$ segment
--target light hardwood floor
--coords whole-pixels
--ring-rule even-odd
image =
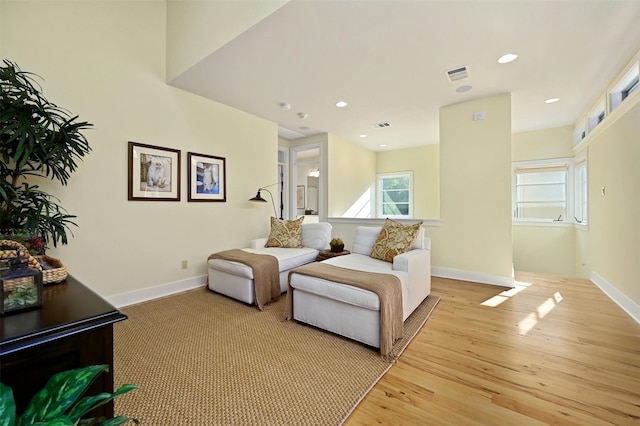
[[[565,425],[640,425],[640,326],[590,281],[521,273],[515,275],[519,285],[512,290],[487,285],[433,278],[432,293],[441,296],[441,301],[421,331],[410,344],[400,359],[369,393],[344,424],[352,426],[371,424],[400,425],[534,425],[544,424]]]

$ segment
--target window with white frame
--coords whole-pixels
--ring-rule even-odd
[[[588,130],[591,131],[603,121],[606,115],[605,108],[605,104],[603,100],[594,108],[588,116],[587,120]]]
[[[578,127],[574,133],[574,139],[573,144],[576,145],[582,141],[586,136],[586,127],[583,123],[580,127]]]
[[[514,163],[513,214],[514,220],[547,221],[561,222],[566,221],[570,210],[568,200],[571,159],[562,159],[551,162],[547,161]]]
[[[578,161],[575,167],[575,211],[574,218],[577,223],[586,224],[588,220],[588,197],[587,164],[586,159]]]
[[[625,99],[639,87],[640,83],[640,67],[637,61],[630,69],[615,85],[609,94],[610,98],[610,110],[612,111],[618,107]]]
[[[413,211],[412,202],[412,195],[413,173],[409,172],[386,173],[377,175],[378,187],[378,217],[412,218]]]

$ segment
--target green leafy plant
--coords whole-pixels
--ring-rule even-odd
[[[32,398],[24,412],[19,416],[17,416],[13,392],[10,387],[0,383],[0,426],[26,426],[30,425],[53,426],[89,426],[93,425],[102,426],[113,426],[122,425],[130,421],[139,424],[137,419],[122,416],[118,416],[111,419],[97,418],[82,419],[83,416],[92,410],[107,403],[116,397],[138,388],[136,385],[126,384],[122,386],[112,394],[106,393],[81,398],[91,384],[99,374],[108,370],[108,365],[94,365],[77,369],[60,372],[52,376],[44,387]]]
[[[340,238],[332,238],[329,244],[331,245],[329,246],[339,246],[344,244],[342,239]]]
[[[35,74],[23,71],[15,64],[5,59],[0,67],[0,155],[3,159],[0,163],[0,232],[19,232],[44,238],[46,242],[68,244],[67,230],[76,225],[72,220],[77,216],[69,214],[59,203],[60,199],[39,189],[38,185],[20,181],[30,176],[39,176],[58,180],[62,185],[66,185],[71,173],[77,169],[77,162],[91,151],[88,142],[81,132],[91,127],[90,123],[77,121],[78,117],[50,102],[42,95],[40,87],[34,79]]]

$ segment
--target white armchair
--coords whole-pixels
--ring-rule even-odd
[[[380,347],[379,299],[376,294],[366,290],[301,274],[296,274],[294,269],[291,274],[290,280],[293,300],[293,318],[297,320],[361,342],[374,347]],[[391,274],[399,278],[402,287],[403,321],[411,314],[430,293],[431,283],[430,248],[430,239],[424,236],[424,229],[422,228],[411,250],[405,253],[395,256],[392,263],[370,257],[371,250],[382,227],[358,227],[353,241],[352,254],[329,259],[323,262],[339,267],[361,271]]]
[[[328,248],[331,237],[331,225],[326,222],[302,224],[301,239],[302,248],[265,247],[268,238],[258,238],[250,241],[250,248],[242,249],[250,253],[271,255],[277,258],[279,267],[281,292],[286,292],[288,273],[290,269],[312,262],[316,261],[319,251]],[[236,262],[220,259],[208,259],[208,285],[210,290],[228,296],[245,303],[250,304],[255,304],[255,285],[253,271],[249,266]]]

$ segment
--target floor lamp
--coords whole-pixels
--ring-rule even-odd
[[[269,202],[261,196],[261,191],[264,190],[270,195],[273,208],[274,212],[274,217],[278,217],[275,205],[274,198],[271,192],[267,189],[265,188],[276,185],[279,183],[274,183],[276,184],[267,185],[266,187],[262,187],[258,189],[256,196],[250,199],[249,200],[249,201],[258,202]],[[280,217],[281,221],[283,219],[282,214],[282,209]]]

